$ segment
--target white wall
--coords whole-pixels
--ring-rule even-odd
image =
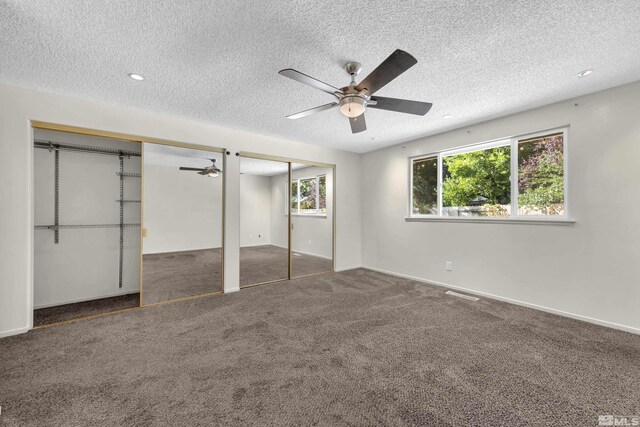
[[[139,228],[125,228],[123,258],[123,286],[119,289],[119,228],[98,228],[94,229],[64,229],[59,231],[59,244],[54,243],[54,233],[51,229],[34,231],[34,308],[43,307],[125,294],[139,292],[139,262],[140,240]],[[120,179],[116,174],[119,169],[119,157],[112,156],[65,151],[59,151],[59,220],[61,225],[100,224],[119,224],[119,217]],[[34,153],[34,224],[39,225],[52,225],[54,221],[54,152],[38,148]],[[38,130],[34,133],[37,138],[55,142],[141,151],[140,144],[64,133]],[[125,198],[140,200],[140,178],[125,178],[124,185]],[[140,204],[125,204],[124,209],[124,223],[140,223]],[[124,168],[126,172],[140,173],[141,157],[124,158]]]
[[[327,216],[319,216],[292,215],[292,250],[303,253],[331,259],[332,255],[332,229],[333,207],[333,172],[331,168],[309,167],[292,171],[292,179],[298,179],[307,178],[325,174],[327,178]],[[286,205],[285,201],[287,188],[286,183],[288,174],[282,174],[271,177],[271,197],[272,201],[271,210],[271,227],[272,243],[277,246],[288,247],[287,237],[288,218],[285,214]]]
[[[270,177],[264,176],[245,174],[240,175],[240,247],[266,245],[271,244],[271,182]]]
[[[640,170],[640,158],[640,82],[605,91],[366,154],[362,164],[362,207],[363,265],[374,268],[459,287],[508,299],[631,331],[640,332]],[[408,157],[453,147],[562,126],[569,124],[568,170],[570,214],[576,221],[574,226],[432,222],[405,222],[408,204]],[[445,271],[445,261],[453,261],[453,272]]]
[[[212,178],[188,171],[181,171],[176,167],[162,166],[144,163],[144,227],[148,230],[143,242],[143,253],[148,254],[215,248],[220,248],[222,240],[222,177]]]
[[[0,85],[0,179],[3,184],[0,188],[1,209],[0,216],[0,336],[24,332],[32,327],[34,226],[33,210],[33,132],[30,121],[35,120],[101,130],[158,138],[229,149],[233,155],[225,156],[225,242],[225,292],[239,291],[239,258],[240,236],[239,229],[240,191],[239,158],[234,153],[244,151],[336,164],[338,173],[337,194],[339,208],[336,220],[336,264],[338,271],[361,265],[360,195],[348,189],[360,186],[360,156],[356,154],[223,128],[167,115],[9,86]]]

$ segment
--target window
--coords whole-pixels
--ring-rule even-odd
[[[564,150],[563,145],[564,141],[563,134],[559,133],[540,137],[518,140],[518,215],[564,215],[565,210],[564,203],[565,199],[564,174]]]
[[[562,217],[566,215],[565,156],[566,128],[541,134],[519,137],[457,149],[411,159],[411,216],[472,217],[507,218],[522,217]]]
[[[291,213],[295,215],[326,215],[327,210],[326,203],[326,175],[320,175],[315,177],[291,180]]]
[[[297,181],[292,181],[291,188],[291,212],[298,212],[298,198],[299,200],[298,191],[298,181],[296,180]],[[287,208],[285,206],[285,212],[287,212]]]
[[[413,160],[413,172],[412,173],[413,179],[413,213],[420,214],[429,214],[433,215],[438,213],[438,156]]]

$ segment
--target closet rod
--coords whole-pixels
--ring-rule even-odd
[[[122,226],[123,228],[134,227],[139,227],[140,224],[131,223],[129,224],[89,224],[67,225],[36,225],[34,228],[37,230],[45,230],[68,229],[85,229],[108,228],[119,228]]]
[[[114,149],[82,145],[76,145],[64,144],[51,141],[41,140],[34,140],[34,147],[36,148],[60,151],[69,151],[90,153],[97,154],[113,155],[120,156],[118,155],[140,157],[142,153],[129,150]]]

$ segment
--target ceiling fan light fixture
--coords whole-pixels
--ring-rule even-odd
[[[286,119],[297,119],[337,107],[343,115],[349,118],[349,123],[353,134],[366,131],[365,110],[369,107],[373,109],[386,110],[415,115],[424,116],[432,107],[432,103],[404,99],[380,97],[374,94],[418,62],[412,55],[400,49],[396,50],[366,77],[358,83],[354,80],[360,73],[362,66],[356,62],[350,62],[345,65],[345,69],[351,78],[350,85],[338,88],[293,69],[289,68],[280,70],[278,74],[322,91],[337,98],[334,102],[329,103],[293,114],[287,115]]]
[[[346,96],[340,100],[340,112],[344,115],[351,118],[357,117],[363,114],[365,110],[366,106],[366,99],[358,96]]]
[[[209,171],[208,174],[209,177],[218,177],[220,173],[220,172],[216,170],[211,170],[213,171]]]

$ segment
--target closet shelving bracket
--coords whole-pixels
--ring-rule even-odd
[[[124,229],[131,227],[140,227],[140,224],[124,223],[124,203],[141,203],[141,200],[130,200],[124,198],[124,177],[141,178],[141,173],[124,172],[124,158],[141,157],[141,153],[136,151],[84,145],[69,144],[53,141],[38,139],[34,139],[34,148],[45,149],[54,153],[54,224],[50,225],[35,225],[35,230],[54,230],[54,243],[59,244],[59,230],[65,229],[108,228],[119,228],[120,232],[119,247],[119,288],[122,288],[123,282],[123,262],[124,240]],[[110,155],[118,156],[119,160],[119,169],[116,173],[120,180],[120,199],[115,201],[119,203],[119,224],[78,224],[60,225],[59,204],[59,170],[60,168],[59,159],[61,151],[68,151],[91,154]]]

